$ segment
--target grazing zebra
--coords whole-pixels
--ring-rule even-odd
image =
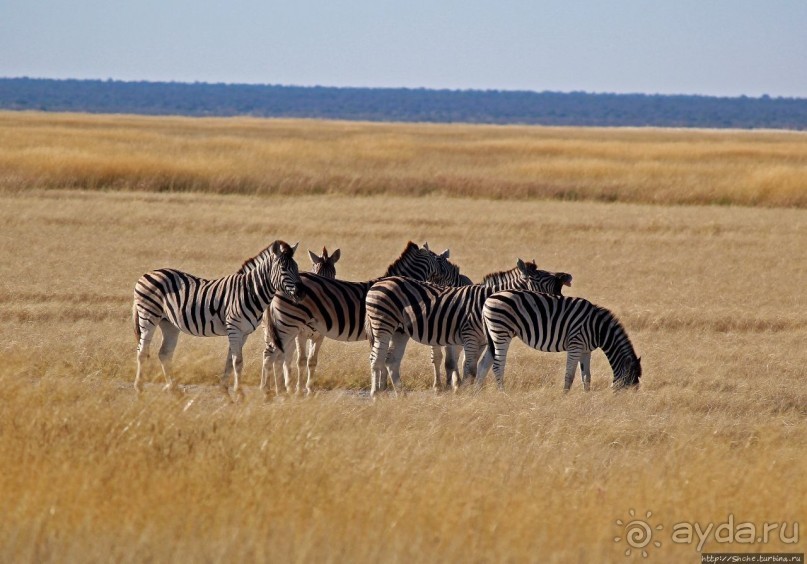
[[[468,382],[475,378],[478,358],[486,343],[482,319],[482,308],[485,300],[497,290],[480,284],[453,288],[439,286],[400,277],[391,277],[376,282],[367,293],[366,304],[368,333],[373,348],[370,356],[371,372],[371,395],[375,394],[377,381],[385,379],[388,372],[396,389],[400,388],[400,362],[409,339],[432,346],[462,345],[465,356],[463,375]],[[501,284],[560,295],[562,286],[571,284],[572,275],[531,269],[519,258],[514,274],[500,279]]]
[[[614,376],[613,387],[636,386],[642,374],[641,363],[624,328],[613,313],[582,298],[555,296],[520,290],[496,292],[485,301],[483,314],[489,350],[493,351],[493,369],[499,389],[503,389],[503,376],[507,351],[513,337],[517,336],[528,345],[541,351],[554,352],[567,351],[567,357],[564,392],[571,388],[578,361],[581,366],[582,378],[585,391],[590,390],[590,357],[593,349],[602,348],[612,368]],[[479,386],[483,383],[489,365],[483,371],[480,367]]]
[[[150,344],[158,325],[163,335],[159,356],[168,389],[175,390],[175,384],[171,377],[170,365],[180,331],[196,336],[228,336],[229,350],[220,384],[226,393],[230,371],[234,372],[233,390],[237,396],[241,394],[239,383],[242,364],[242,347],[247,337],[260,323],[263,313],[277,290],[292,300],[300,299],[304,292],[293,256],[298,244],[291,246],[282,241],[275,241],[255,257],[246,261],[238,273],[219,279],[207,280],[173,269],[160,269],[149,272],[139,278],[134,288],[133,319],[135,332],[138,339],[137,370],[134,385],[137,392],[142,390],[141,378],[142,364],[148,356]]]
[[[286,390],[290,392],[289,371],[287,359],[291,343],[298,335],[314,331],[321,336],[341,341],[362,341],[367,339],[365,331],[365,300],[368,290],[378,279],[362,282],[350,282],[328,278],[303,272],[300,276],[304,296],[298,303],[281,294],[276,294],[264,319],[266,345],[261,380],[261,390],[268,394],[267,384],[269,365],[274,369],[275,389],[280,393],[277,378],[282,366]],[[388,267],[384,276],[406,276],[420,280],[432,280],[437,270],[437,255],[410,241],[399,258]],[[310,393],[316,366],[316,356],[313,363],[309,359],[306,392]]]

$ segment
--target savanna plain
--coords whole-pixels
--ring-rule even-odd
[[[805,552],[807,517],[807,135],[800,133],[365,124],[282,120],[156,118],[0,113],[0,562],[454,561],[459,562],[700,562],[697,537],[690,543],[671,537],[676,523],[788,523],[785,539],[774,532],[766,542],[721,542],[712,535],[700,547],[702,552]],[[642,358],[644,374],[638,391],[611,392],[611,371],[601,351],[592,355],[592,392],[584,393],[578,376],[569,395],[562,393],[565,356],[512,346],[502,394],[490,382],[479,392],[433,393],[428,349],[411,342],[401,370],[407,394],[369,400],[368,343],[324,342],[313,395],[263,398],[257,391],[263,338],[259,328],[245,348],[246,398],[236,403],[215,388],[224,360],[227,340],[181,337],[173,365],[183,393],[165,393],[156,357],[147,368],[147,388],[138,398],[133,388],[136,343],[131,324],[132,287],[142,272],[170,266],[210,278],[227,275],[275,239],[302,242],[296,257],[302,271],[311,267],[305,249],[342,248],[337,277],[356,281],[380,276],[410,239],[443,251],[472,279],[514,266],[517,256],[575,276],[566,294],[584,297],[617,313]],[[649,544],[631,547],[624,523],[635,518],[654,526]]]

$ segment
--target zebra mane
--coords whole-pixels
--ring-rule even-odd
[[[393,271],[405,258],[418,252],[420,249],[418,245],[410,240],[401,254],[394,262],[389,265],[385,273],[385,276],[389,276]]]
[[[618,317],[613,312],[606,308],[599,306],[595,306],[599,314],[599,333],[598,337],[600,344],[607,357],[609,353],[604,346],[609,337],[609,333],[612,333],[611,340],[618,339],[619,343],[613,343],[614,348],[622,348],[629,349],[632,356],[632,360],[636,360],[638,356],[635,351],[635,348],[624,326]]]
[[[504,276],[511,274],[517,274],[519,270],[517,266],[505,271],[498,271],[490,273],[484,276],[482,283],[484,285],[488,282],[499,279]],[[525,265],[528,271],[533,272],[537,270],[537,266],[536,262],[532,261],[525,261]]]
[[[282,254],[293,253],[293,249],[287,242],[278,239],[263,249],[256,255],[244,261],[236,274],[247,274],[253,270],[260,264],[269,258],[273,252],[273,247],[277,246],[277,251]]]
[[[257,266],[271,255],[271,248],[274,243],[272,243],[259,252],[258,254],[244,261],[236,274],[246,274],[254,270]]]

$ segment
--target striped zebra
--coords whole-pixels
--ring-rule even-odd
[[[508,346],[515,335],[532,348],[548,352],[567,352],[564,392],[571,388],[578,361],[581,367],[582,378],[585,391],[590,389],[590,364],[591,352],[599,347],[603,350],[612,368],[614,376],[613,387],[636,386],[642,374],[641,363],[623,326],[613,313],[582,298],[555,296],[520,290],[496,292],[485,301],[483,315],[489,348],[492,352],[493,369],[499,389],[503,389],[503,377]],[[479,386],[483,383],[488,367],[480,371]]]
[[[149,272],[139,278],[134,288],[133,321],[138,344],[137,353],[137,370],[134,384],[136,391],[142,391],[141,376],[143,363],[148,358],[150,344],[158,325],[163,337],[159,358],[168,389],[175,390],[175,384],[171,376],[170,365],[180,331],[196,336],[228,336],[229,350],[220,384],[226,393],[230,372],[234,372],[233,390],[237,397],[242,394],[239,386],[242,364],[242,349],[246,339],[260,323],[263,313],[277,290],[292,300],[298,300],[304,292],[293,255],[297,247],[278,240],[244,263],[236,274],[209,281],[175,269],[160,269]]]
[[[439,286],[400,277],[379,280],[368,291],[366,303],[368,333],[372,346],[370,358],[371,370],[371,396],[376,393],[376,382],[386,379],[388,373],[396,390],[400,388],[400,363],[409,339],[432,346],[462,346],[465,356],[463,375],[468,383],[476,377],[477,361],[487,342],[482,321],[482,308],[486,299],[498,290],[494,287],[473,285],[454,288]],[[529,268],[520,258],[513,273],[498,278],[500,284],[561,295],[562,286],[571,284],[572,276],[566,273],[555,273]]]
[[[459,287],[474,284],[469,277],[459,274],[459,268],[445,259],[438,259],[438,275],[435,281],[438,285]],[[491,273],[485,276],[481,284],[496,290],[519,287],[522,272],[518,266],[513,269]],[[445,347],[445,371],[446,375],[445,390],[459,384],[459,376],[458,365],[461,346],[450,345]],[[431,358],[434,369],[434,379],[433,388],[437,390],[441,389],[440,374],[440,366],[442,354],[441,347],[433,346]],[[533,277],[538,281],[541,277],[541,271],[537,267],[535,259],[524,264],[527,275]],[[571,285],[571,275],[565,284]]]
[[[282,294],[276,294],[264,319],[265,339],[266,343],[261,382],[261,391],[268,393],[267,385],[269,366],[273,369],[276,389],[279,394],[278,374],[282,369],[286,390],[290,391],[288,358],[291,344],[299,334],[307,334],[312,331],[323,337],[341,341],[363,341],[367,339],[365,331],[365,300],[368,290],[378,279],[361,282],[351,282],[328,278],[304,272],[300,277],[305,296],[298,302]],[[433,279],[437,270],[437,255],[410,241],[398,259],[387,268],[384,276],[406,276],[420,280]],[[308,377],[305,392],[310,393],[318,358],[308,358]],[[298,362],[298,369],[302,371],[302,365]]]
[[[318,361],[318,357],[324,337],[319,333],[307,327],[299,332],[295,339],[295,343],[298,371],[296,392],[300,394],[303,369],[307,366],[306,391],[310,394],[310,387]],[[329,256],[326,247],[323,248],[321,257],[309,250],[309,256],[312,262],[312,273],[325,278],[336,279],[336,271],[335,264],[341,256],[341,252],[339,248]],[[269,308],[264,313],[264,323],[268,325]]]
[[[443,352],[443,347],[437,346],[431,346],[431,360],[434,375],[433,388],[436,392],[441,389],[440,367],[445,357],[446,388],[450,388],[452,379],[459,382],[458,364],[461,347],[450,345],[445,347],[445,356]],[[449,261],[450,252],[447,248],[441,255],[437,255],[438,270],[432,282],[441,286],[459,287],[474,284],[470,278],[460,273],[459,267]]]

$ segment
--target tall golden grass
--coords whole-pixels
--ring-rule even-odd
[[[0,502],[0,562],[298,561],[302,562],[439,561],[633,562],[643,560],[638,550],[626,557],[625,531],[614,523],[649,511],[661,547],[648,546],[651,561],[699,561],[696,545],[671,542],[672,525],[679,522],[766,522],[800,523],[798,543],[721,544],[710,538],[703,551],[804,551],[807,447],[807,320],[807,213],[803,210],[535,201],[514,202],[428,196],[424,198],[319,196],[271,197],[44,190],[21,188],[0,194]],[[151,383],[139,400],[132,389],[135,344],[129,318],[132,284],[143,271],[166,265],[210,277],[231,273],[248,257],[276,238],[302,242],[300,250],[342,247],[338,276],[356,280],[379,275],[409,239],[452,250],[452,258],[473,280],[524,258],[576,275],[570,292],[612,309],[621,318],[643,360],[645,374],[640,391],[614,395],[607,389],[612,375],[602,354],[593,355],[593,392],[584,395],[578,379],[569,396],[561,394],[564,357],[514,346],[509,354],[505,395],[487,387],[481,394],[432,394],[427,348],[410,343],[402,370],[408,396],[371,402],[361,391],[370,383],[367,344],[325,342],[314,397],[263,402],[257,390],[262,338],[253,335],[245,352],[246,401],[235,405],[214,389],[226,346],[224,340],[181,337],[174,365],[185,392],[180,398],[161,392],[156,358],[148,369]]]
[[[302,194],[387,195],[437,195],[498,199],[549,199],[616,201],[667,204],[727,204],[788,207],[807,207],[807,134],[802,132],[677,130],[644,128],[614,129],[460,125],[385,124],[296,120],[167,118],[0,112],[0,189],[13,191],[25,187],[152,191],[165,192],[198,191],[252,195]]]

